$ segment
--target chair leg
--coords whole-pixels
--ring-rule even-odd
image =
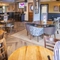
[[[10,27],[10,34],[12,31],[12,27]]]
[[[4,55],[6,55],[5,59],[8,60],[8,58],[7,54]]]
[[[28,30],[27,32],[27,37],[28,35]]]
[[[32,37],[30,34],[30,41]]]
[[[56,38],[56,35],[54,33],[54,38]]]
[[[39,42],[39,37],[37,37],[37,42]]]
[[[57,33],[58,34],[59,34],[58,30]]]

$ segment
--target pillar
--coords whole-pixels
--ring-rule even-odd
[[[33,21],[40,21],[40,0],[33,0]]]

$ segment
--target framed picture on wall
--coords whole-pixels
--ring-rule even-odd
[[[59,11],[59,6],[54,6],[54,11]]]

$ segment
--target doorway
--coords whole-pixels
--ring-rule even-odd
[[[43,19],[48,20],[48,11],[49,7],[48,9],[48,4],[41,4],[40,7],[40,18],[41,16],[40,20],[45,20]]]
[[[31,2],[29,3],[28,4],[28,21],[31,22],[33,21],[33,3]]]

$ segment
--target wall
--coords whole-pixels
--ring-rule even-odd
[[[45,3],[41,2],[41,4],[48,4],[49,6],[49,8],[48,19],[52,19],[53,20],[55,18],[60,17],[60,10],[59,9],[60,9],[59,5],[60,7],[60,2],[54,1],[56,2],[43,2]],[[54,6],[56,6],[59,8],[55,8],[59,10],[55,11],[54,9]]]
[[[33,21],[40,21],[40,6],[39,9],[39,13],[37,14],[36,15],[34,10],[33,14]],[[25,3],[27,8],[27,11],[25,11],[25,20],[28,21],[28,3],[33,2],[33,0],[29,0],[27,1],[29,2]]]
[[[58,11],[54,11],[54,6],[58,6],[58,7],[59,10],[60,3],[60,2],[44,2],[42,3],[41,1],[41,4],[48,4],[49,6],[49,13],[60,13],[60,11],[58,10]]]
[[[7,6],[7,12],[15,12],[15,4],[11,4]]]
[[[26,9],[25,13],[24,11],[25,15],[25,21],[28,21],[28,3],[25,3]]]
[[[15,2],[20,2],[25,0],[15,0]]]
[[[49,13],[60,13],[59,9],[60,3],[50,3],[49,6]],[[54,6],[57,6],[58,7],[58,11],[54,11]]]
[[[16,0],[2,0],[2,2],[7,2],[11,3],[15,1]]]

